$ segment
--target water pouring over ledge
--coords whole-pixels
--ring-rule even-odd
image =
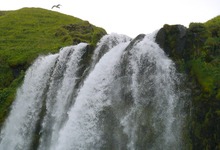
[[[161,150],[181,149],[184,145],[182,138],[182,128],[184,121],[183,103],[181,97],[181,92],[178,87],[180,83],[174,64],[164,53],[162,49],[154,42],[154,34],[150,35],[140,35],[133,40],[125,35],[111,34],[103,37],[98,44],[89,62],[87,53],[91,54],[91,50],[88,44],[83,43],[73,46],[65,47],[57,54],[39,57],[28,70],[25,77],[23,85],[18,89],[16,98],[11,109],[11,112],[1,131],[0,149],[35,150],[111,150],[119,150],[123,149],[134,150]]]

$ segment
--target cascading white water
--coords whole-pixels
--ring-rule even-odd
[[[93,69],[96,64],[101,58],[104,54],[117,45],[121,43],[122,43],[126,42],[131,41],[131,37],[130,39],[128,36],[116,34],[117,33],[113,33],[110,35],[106,35],[103,37],[102,38],[98,43],[93,56],[92,60],[93,60],[91,65],[91,69],[92,67]]]
[[[173,62],[165,56],[164,52],[160,49],[158,45],[153,42],[150,38],[146,36],[145,38],[135,45],[130,50],[131,54],[129,58],[129,72],[132,72],[131,75],[132,82],[131,83],[133,101],[133,105],[130,107],[130,111],[121,119],[121,123],[124,127],[124,132],[128,135],[129,143],[127,147],[129,149],[144,149],[144,147],[137,146],[138,141],[141,136],[137,134],[141,127],[139,126],[145,126],[146,134],[153,134],[154,138],[150,139],[150,144],[145,148],[154,149],[177,149],[179,145],[180,132],[175,132],[173,129],[174,126],[178,126],[181,125],[175,122],[175,116],[174,109],[177,105],[179,97],[178,92],[175,87],[178,82],[178,80],[175,74],[175,68]],[[142,114],[145,112],[147,114]]]
[[[29,68],[26,74],[22,87],[18,89],[17,96],[12,108],[10,115],[5,124],[5,126],[2,130],[1,135],[1,139],[0,150],[25,150],[29,148],[31,143],[31,140],[35,130],[35,125],[39,117],[38,115],[42,106],[43,98],[44,91],[46,90],[48,81],[58,55],[51,55],[46,57],[42,57],[38,58],[34,64]]]
[[[181,95],[178,89],[178,80],[173,62],[169,59],[154,41],[152,36],[139,35],[136,39],[132,40],[127,36],[115,34],[103,36],[94,52],[91,64],[86,68],[83,60],[84,56],[89,49],[87,44],[83,43],[73,46],[64,48],[57,54],[38,58],[34,64],[27,71],[23,85],[17,92],[17,97],[14,103],[10,114],[1,133],[0,149],[16,149],[63,150],[106,150],[117,149],[139,150],[152,149],[152,150],[163,149],[167,150],[174,149],[179,149],[183,146],[181,138],[182,123],[184,118],[180,111],[175,111],[183,109],[179,101]]]
[[[67,111],[69,108],[72,102],[72,95],[75,89],[73,88],[76,86],[77,80],[79,80],[77,76],[78,69],[79,71],[81,58],[85,52],[87,44],[82,43],[76,46],[68,47],[64,48],[60,53],[57,64],[51,77],[51,81],[47,95],[46,104],[46,113],[42,126],[43,126],[41,130],[42,136],[40,140],[40,144],[39,149],[54,149],[52,146],[56,144],[58,137],[58,133],[63,123],[66,119],[67,115]]]
[[[109,91],[109,86],[114,79],[115,73],[115,66],[119,63],[122,52],[125,47],[128,43],[120,44],[114,48],[108,53],[104,56],[96,66],[93,72],[88,77],[79,93],[75,103],[69,113],[69,119],[67,123],[64,127],[60,134],[59,142],[56,149],[66,149],[66,150],[74,148],[77,149],[100,149],[103,143],[102,144],[101,134],[98,125],[98,113],[106,106],[110,105],[111,101],[108,97]],[[67,139],[73,139],[70,141]]]

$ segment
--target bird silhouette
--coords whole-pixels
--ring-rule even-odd
[[[60,8],[61,5],[59,4],[57,5],[53,5],[51,9],[55,8],[53,7]]]

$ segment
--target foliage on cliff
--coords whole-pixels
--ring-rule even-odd
[[[180,71],[184,71],[188,74],[188,79],[191,85],[192,95],[192,106],[191,119],[189,122],[190,133],[189,134],[191,142],[192,149],[220,149],[220,81],[220,15],[210,20],[205,23],[191,23],[188,29],[180,25],[165,25],[158,33],[156,40],[158,43],[172,59],[176,62],[178,67]]]
[[[0,125],[5,117],[14,98],[16,89],[19,84],[24,76],[24,72],[30,65],[37,56],[46,54],[50,53],[54,53],[58,52],[60,48],[69,45],[76,44],[82,42],[90,43],[94,47],[98,41],[106,32],[104,29],[95,26],[86,21],[76,18],[72,16],[65,15],[60,13],[39,8],[24,8],[19,10],[13,11],[0,11]]]

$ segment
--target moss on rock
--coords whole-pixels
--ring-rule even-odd
[[[219,113],[220,107],[220,31],[220,16],[217,17],[205,23],[191,23],[188,28],[184,28],[184,33],[179,30],[180,25],[166,25],[161,29],[159,31],[156,38],[157,43],[162,47],[169,57],[171,57],[177,64],[178,70],[186,73],[188,77],[188,80],[192,86],[191,88],[192,94],[191,100],[192,104],[192,110],[190,118],[188,121],[188,129],[189,135],[187,140],[192,142],[188,145],[192,145],[190,149],[218,149],[220,144],[220,135],[217,133],[220,133],[220,117]]]

